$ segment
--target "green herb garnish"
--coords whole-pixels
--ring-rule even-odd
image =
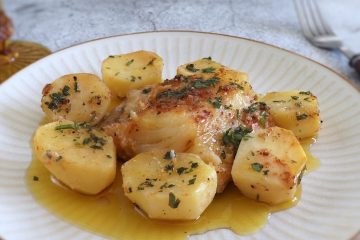
[[[213,105],[213,107],[217,108],[218,110],[221,106],[222,97],[221,99],[221,97],[217,97],[214,99],[209,99],[208,102]]]
[[[126,62],[126,66],[130,66],[134,61],[134,59],[129,60],[131,61]]]
[[[215,68],[211,67],[206,68],[202,69],[202,73],[213,73],[215,70]]]
[[[299,94],[306,95],[312,95],[310,96],[314,95],[309,91],[300,91]]]
[[[176,208],[178,207],[180,203],[180,199],[177,199],[175,195],[171,192],[169,194],[169,201],[168,205],[172,208]]]
[[[146,186],[147,187],[152,187],[154,186],[154,182],[158,180],[155,178],[156,179],[152,179],[146,178],[146,179],[143,183],[139,184],[138,188],[136,189],[140,190],[144,190]]]
[[[263,165],[259,163],[252,163],[251,166],[254,171],[259,172],[263,169]]]
[[[307,118],[309,116],[307,114],[303,113],[304,114],[296,115],[296,119],[299,120],[303,120]]]
[[[242,125],[238,126],[240,127],[234,128],[229,128],[223,135],[223,143],[226,145],[231,145],[235,148],[233,149],[237,149],[240,143],[243,138],[247,139],[251,136],[247,135],[253,130]]]
[[[188,71],[192,72],[196,72],[200,69],[196,69],[194,66],[194,64],[187,64],[189,65],[185,65],[187,66],[185,67]]]
[[[152,88],[150,87],[151,88],[146,88],[142,90],[143,95],[144,94],[147,94],[151,92]]]
[[[182,173],[187,173],[186,170],[187,172],[188,168],[182,167],[178,168],[176,169],[178,170],[176,170],[179,175],[184,174]]]
[[[76,92],[80,92],[77,80],[77,77],[75,76],[73,76],[74,82],[74,91]]]
[[[51,99],[51,101],[49,102],[45,102],[45,103],[51,111],[59,108],[62,105],[69,103],[69,99],[65,99],[67,98],[65,97],[70,95],[69,89],[70,91],[70,87],[67,85],[65,85],[63,89],[59,92],[53,93],[49,95]]]
[[[188,185],[193,185],[195,183],[196,179],[196,177],[193,178],[188,181]]]

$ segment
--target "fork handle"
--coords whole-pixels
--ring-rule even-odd
[[[360,54],[356,54],[350,59],[349,64],[352,68],[354,68],[360,75]]]

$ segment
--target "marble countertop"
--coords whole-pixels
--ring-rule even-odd
[[[23,0],[3,0],[6,12],[14,21],[16,32],[14,38],[33,41],[41,43],[54,51],[71,45],[96,38],[114,35],[137,32],[174,29],[179,30],[191,30],[222,33],[250,38],[272,44],[298,53],[313,59],[334,69],[347,77],[360,87],[360,76],[348,66],[348,60],[338,52],[319,49],[313,46],[303,38],[292,0],[218,0],[214,1],[204,0],[193,1],[189,0],[138,0],[134,1],[128,0]],[[326,19],[330,22],[336,33],[343,39],[345,44],[360,53],[360,16],[358,12],[360,5],[360,0],[318,0],[320,6]]]

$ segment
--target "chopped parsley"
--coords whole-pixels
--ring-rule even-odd
[[[39,181],[39,177],[37,176],[33,176],[33,181]]]
[[[262,168],[263,170],[263,165],[259,163],[252,163],[251,166],[252,169],[257,172],[261,172]]]
[[[193,88],[197,89],[201,89],[215,86],[218,82],[220,78],[214,77],[211,78],[207,80],[201,79],[197,79],[189,83],[188,85],[181,89],[177,90],[168,89],[160,93],[158,93],[156,97],[157,99],[162,98],[174,98],[181,99],[188,95],[188,94]]]
[[[134,59],[129,60],[131,61],[126,62],[126,66],[130,66],[134,61]]]
[[[212,60],[211,56],[207,57],[201,58],[207,60]]]
[[[97,149],[103,149],[103,146],[108,142],[105,139],[97,136],[93,133],[90,133],[90,136],[86,138],[83,139],[83,145],[87,145],[91,143],[93,143],[90,147],[90,148]]]
[[[152,187],[154,186],[154,182],[158,180],[156,178],[152,179],[146,178],[146,180],[140,184],[139,185],[137,189],[140,190],[144,190],[146,186],[147,187]]]
[[[191,168],[197,168],[198,167],[198,163],[197,162],[193,162],[192,164],[191,162]]]
[[[211,67],[206,68],[202,69],[202,73],[213,73],[215,70],[215,68]]]
[[[188,185],[193,185],[195,183],[196,179],[196,175],[194,175],[193,178],[188,181]]]
[[[147,66],[154,64],[152,63],[157,59],[155,58],[151,59],[147,64]]]
[[[164,184],[160,186],[160,190],[163,190],[165,188],[171,188],[175,186],[174,184],[168,184],[166,181]]]
[[[195,80],[192,85],[193,85],[194,88],[198,89],[207,88],[211,86],[212,87],[216,85],[219,81],[219,78],[217,77],[212,77],[207,80],[199,79]]]
[[[165,172],[172,172],[174,167],[174,165],[172,164],[167,164],[167,166],[166,164],[164,168]]]
[[[303,113],[304,114],[296,115],[296,118],[298,121],[306,119],[308,116],[307,114]]]
[[[264,170],[263,173],[265,176],[268,175],[268,174],[270,170],[266,169],[268,170]]]
[[[209,99],[208,102],[214,106],[212,107],[219,109],[221,107],[222,99],[221,97],[217,97],[214,99]]]
[[[240,110],[238,109],[236,109],[236,118],[239,119],[240,117]]]
[[[51,111],[59,108],[62,105],[69,103],[69,99],[66,99],[66,97],[70,95],[70,87],[67,85],[65,85],[63,89],[59,92],[52,93],[49,95],[51,99],[51,101],[49,102],[45,102],[45,103]]]
[[[182,173],[187,173],[186,170],[187,172],[188,168],[182,167],[178,168],[176,169],[178,170],[176,170],[179,175],[184,174]]]
[[[200,69],[196,69],[194,66],[194,64],[188,64],[187,66],[186,64],[186,68],[185,66],[186,70],[187,70],[191,72],[196,72]]]
[[[223,143],[226,145],[231,145],[235,148],[233,149],[237,149],[242,139],[247,140],[245,139],[249,139],[250,136],[248,134],[253,130],[242,125],[238,126],[240,127],[234,128],[229,128],[223,135]]]
[[[56,161],[60,161],[62,158],[61,154],[60,156],[59,154],[55,159]]]
[[[150,87],[148,88],[146,88],[142,90],[143,95],[144,94],[147,94],[151,92],[152,88]]]
[[[260,114],[259,123],[260,127],[265,128],[266,126],[267,115],[266,112],[261,112]]]
[[[294,100],[298,100],[300,98],[297,96],[292,96],[290,97]]]
[[[306,165],[301,171],[297,179],[297,184],[299,185],[301,182],[303,176],[306,170]]]
[[[73,76],[74,82],[74,91],[76,92],[80,92],[78,84],[77,77],[75,76]]]
[[[300,91],[299,94],[306,95],[314,96],[313,95],[310,91],[309,91]]]
[[[169,200],[168,205],[172,208],[176,208],[178,207],[180,203],[180,199],[176,198],[176,197],[171,191],[169,194]]]
[[[76,123],[74,124],[67,124],[59,125],[55,127],[55,130],[64,130],[69,129],[78,130],[79,128],[79,127]]]

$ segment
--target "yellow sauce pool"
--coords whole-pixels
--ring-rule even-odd
[[[26,177],[27,185],[36,201],[58,217],[83,229],[112,239],[135,240],[141,239],[156,240],[164,239],[181,240],[192,234],[197,234],[220,228],[228,228],[240,235],[253,233],[266,224],[271,212],[283,210],[295,206],[301,197],[301,187],[299,187],[295,197],[292,201],[272,206],[245,198],[234,185],[230,184],[222,194],[218,194],[200,218],[194,221],[162,221],[149,219],[125,197],[122,187],[122,179],[119,165],[115,182],[107,189],[100,194],[93,196],[84,195],[70,190],[56,181],[45,167],[35,157],[29,166]],[[302,140],[301,143],[308,157],[307,171],[312,171],[320,165],[320,161],[311,155],[309,148],[314,141],[313,139]],[[47,121],[45,118],[42,124]]]

